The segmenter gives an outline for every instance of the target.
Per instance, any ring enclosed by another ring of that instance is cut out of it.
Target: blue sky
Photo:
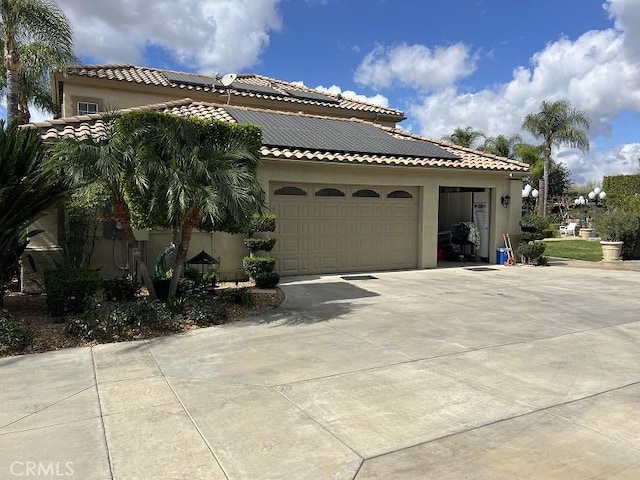
[[[593,149],[587,155],[566,148],[555,152],[556,158],[567,163],[576,181],[599,180],[606,174],[637,172],[640,149],[640,0],[182,0],[179,7],[174,0],[129,0],[95,1],[57,0],[74,24],[77,52],[85,63],[128,63],[203,72],[253,72],[349,95],[363,95],[371,101],[403,109],[409,118],[401,126],[426,136],[441,137],[459,126],[469,125],[490,135],[522,133],[519,128],[524,115],[535,110],[543,99],[565,98],[591,115],[593,125],[590,134]]]

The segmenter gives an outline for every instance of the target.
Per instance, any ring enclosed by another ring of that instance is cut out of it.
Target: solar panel
[[[285,88],[283,89],[290,95],[296,98],[301,99],[331,103],[337,104],[340,101],[336,98],[317,92],[313,92],[297,90]]]
[[[271,112],[238,109],[231,107],[226,108],[238,123],[260,125],[263,129],[263,143],[266,145],[343,152],[352,152],[387,155],[452,159],[460,158],[427,141],[422,140],[398,138],[371,124],[346,120],[301,116]]]
[[[188,73],[169,71],[165,70],[163,72],[165,76],[170,82],[178,84],[184,84],[207,87],[221,87],[222,85],[219,81],[212,77]]]
[[[267,86],[241,82],[234,81],[231,85],[231,87],[237,90],[270,95],[279,96],[286,96],[286,94]]]

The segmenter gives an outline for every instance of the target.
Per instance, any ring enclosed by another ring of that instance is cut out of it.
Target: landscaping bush
[[[518,249],[518,253],[524,263],[544,264],[540,260],[544,253],[546,246],[544,243],[536,242],[531,242],[527,243],[521,243]]]
[[[163,303],[159,302],[150,302],[145,298],[138,298],[133,301],[124,303],[115,303],[107,301],[101,301],[92,296],[86,300],[83,312],[67,319],[66,332],[71,335],[87,340],[117,340],[126,334],[146,328],[151,328],[166,331],[178,331],[182,325],[179,318],[172,316]]]
[[[521,242],[527,243],[533,241],[545,239],[545,235],[553,236],[553,233],[551,229],[549,219],[546,217],[533,214],[529,214],[522,217],[520,221],[521,233]]]
[[[219,296],[221,301],[229,302],[230,303],[234,303],[245,306],[250,306],[254,304],[253,295],[250,288],[245,287],[243,288],[238,288],[223,290]]]
[[[252,216],[252,218],[248,230],[249,237],[252,237],[255,233],[262,232],[274,232],[276,227],[276,219],[275,215],[271,214],[266,214],[260,215],[256,214]]]
[[[119,278],[102,280],[101,284],[105,298],[111,301],[130,301],[135,299],[140,293],[140,287],[136,281],[130,277],[123,277]]]
[[[626,211],[621,208],[613,208],[599,214],[596,218],[596,228],[603,240],[610,241],[624,241],[622,249],[622,258],[629,259],[640,258],[640,219],[630,212]]]
[[[277,239],[269,238],[248,238],[244,240],[244,245],[250,250],[251,254],[255,254],[261,251],[266,252],[270,252],[274,247]]]
[[[0,310],[0,347],[21,348],[27,347],[32,344],[34,334],[30,324],[25,320],[12,314],[5,310]]]
[[[250,277],[255,278],[257,274],[263,273],[267,273],[272,272],[275,267],[276,260],[272,257],[245,257],[243,260],[243,267],[245,271]]]
[[[55,321],[60,321],[66,314],[75,314],[80,313],[84,310],[85,300],[89,297],[95,294],[100,284],[100,279],[99,274],[95,271],[84,268],[59,267],[44,272],[45,289],[47,294],[47,306],[49,314]]]
[[[278,284],[280,279],[280,275],[276,272],[266,272],[264,273],[258,273],[255,277],[255,281],[256,287],[261,288],[274,288]]]
[[[227,307],[217,300],[213,300],[209,297],[201,296],[193,297],[188,300],[184,317],[185,321],[202,327],[214,325],[219,325],[225,322],[228,317]]]

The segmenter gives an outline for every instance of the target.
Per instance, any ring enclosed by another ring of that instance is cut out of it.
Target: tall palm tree
[[[214,226],[229,217],[238,222],[263,208],[263,195],[255,172],[259,162],[260,134],[256,127],[232,125],[220,122],[205,123],[186,118],[165,115],[154,127],[150,135],[152,146],[146,153],[144,161],[152,166],[148,177],[149,192],[142,195],[140,190],[130,192],[128,196],[136,205],[136,211],[145,216],[150,225],[170,229],[174,232],[175,254],[172,267],[173,272],[169,289],[169,299],[176,295],[178,283],[188,251],[193,231],[204,222]]]
[[[134,190],[144,192],[148,187],[148,171],[147,164],[136,160],[145,149],[145,144],[148,140],[148,129],[144,127],[132,129],[114,115],[108,114],[103,117],[103,133],[96,138],[91,137],[80,140],[73,138],[65,138],[57,142],[53,148],[53,159],[77,185],[86,185],[96,182],[102,185],[111,195],[112,217],[122,226],[122,230],[152,301],[157,298],[152,279],[133,232],[132,215],[126,192]]]
[[[522,144],[522,138],[517,134],[508,137],[504,135],[499,135],[496,137],[487,137],[482,148],[482,150],[495,155],[511,159],[517,158],[517,149],[520,144]]]
[[[589,141],[586,133],[590,125],[590,117],[584,112],[573,108],[567,100],[545,101],[541,103],[539,112],[527,114],[521,126],[542,141],[544,164],[543,176],[544,182],[544,190],[542,198],[542,214],[546,215],[547,210],[549,177],[552,148],[567,145],[585,152],[589,151]]]
[[[29,101],[34,100],[40,103],[43,79],[52,67],[60,67],[74,60],[72,33],[69,21],[60,8],[51,0],[0,0],[0,39],[4,52],[4,69],[5,79],[3,87],[6,88],[7,106],[7,119],[9,123],[17,122],[23,123],[29,120],[30,114],[28,108]]]
[[[478,140],[485,137],[484,133],[481,131],[473,129],[471,126],[468,126],[463,128],[459,127],[455,129],[451,135],[443,137],[443,140],[449,141],[460,146],[468,148],[472,148],[473,144]]]
[[[48,160],[46,150],[37,131],[32,129],[20,129],[13,125],[5,130],[4,123],[0,120],[0,306],[2,306],[4,289],[8,280],[18,266],[18,262],[28,243],[27,227],[31,224],[51,205],[69,191],[71,183],[57,171]]]

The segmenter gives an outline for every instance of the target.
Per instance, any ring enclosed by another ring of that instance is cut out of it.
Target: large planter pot
[[[592,228],[580,228],[579,235],[580,233],[581,238],[586,239],[590,239],[594,234],[594,229]]]
[[[623,242],[621,241],[601,241],[603,257],[603,262],[613,262],[621,260],[621,253]]]
[[[161,300],[167,300],[169,295],[169,291],[171,279],[158,279],[156,277],[153,281],[154,288],[156,292],[157,298]]]

